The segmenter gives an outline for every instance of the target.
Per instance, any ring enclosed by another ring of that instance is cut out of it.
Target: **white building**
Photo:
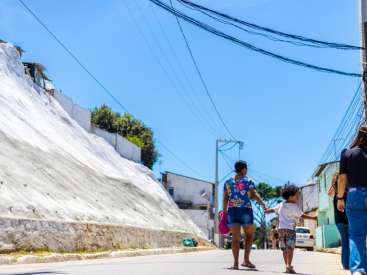
[[[212,209],[212,200],[214,189],[214,183],[170,172],[166,172],[162,174],[162,179],[164,187],[166,188],[173,199],[182,211],[184,211],[200,229],[204,232],[208,239],[212,239],[214,227],[214,217]]]
[[[317,181],[313,180],[310,180],[305,186],[301,187],[301,195],[302,193],[301,199],[302,211],[307,214],[316,217],[318,213],[319,202],[319,198],[318,187]],[[302,225],[306,227],[309,227],[313,236],[316,236],[317,221],[316,220],[304,219]]]

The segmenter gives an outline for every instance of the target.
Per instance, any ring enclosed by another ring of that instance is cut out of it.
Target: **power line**
[[[127,108],[125,108],[119,100],[103,85],[101,81],[99,81],[95,75],[91,73],[89,69],[85,66],[75,54],[60,40],[46,25],[22,0],[17,0],[36,20],[40,24],[55,40],[76,62],[102,89],[105,92],[124,110],[128,113]],[[160,143],[162,148],[163,148],[170,154],[180,163],[188,169],[196,174],[201,174],[191,167],[171,150],[162,142],[160,140],[156,139],[157,142]]]
[[[234,164],[234,162],[228,155],[221,151],[219,151],[221,154],[226,164],[230,170],[234,171],[232,161]]]
[[[220,12],[214,10],[187,0],[176,0],[179,2],[197,11],[199,11],[212,18],[218,21],[223,23],[232,25],[245,31],[249,32],[248,30],[244,29],[237,25],[230,22],[235,22],[250,28],[262,31],[283,37],[290,38],[299,41],[298,44],[293,41],[287,40],[278,39],[268,35],[261,33],[253,33],[256,34],[261,35],[273,40],[295,44],[295,45],[306,46],[321,48],[332,48],[346,50],[363,50],[363,47],[333,42],[329,42],[306,37],[304,36],[286,33],[266,27],[251,23],[234,17],[224,13]]]
[[[223,148],[223,147],[228,144],[224,144],[222,147],[221,149],[220,147],[220,151],[223,152],[228,151],[239,145],[238,143],[234,143],[234,144],[227,148]]]
[[[254,172],[254,173],[259,175],[263,178],[265,178],[279,182],[284,183],[288,181],[277,177],[272,176],[254,169],[250,167],[249,168],[249,172]],[[232,164],[233,163],[235,162],[229,155],[222,151],[220,151],[220,152],[228,167],[233,171]]]
[[[201,82],[208,97],[218,117],[228,134],[234,139],[236,139],[225,122],[219,110],[216,105],[202,74],[197,63],[190,45],[187,38],[185,34],[182,26],[176,14],[175,15],[176,21],[180,30],[181,33],[184,40],[189,53],[194,66],[196,71],[197,72]],[[170,0],[170,3],[173,10],[173,5],[172,0]]]
[[[316,45],[299,42],[295,41],[278,38],[268,34],[250,30],[231,22],[227,20],[222,19],[212,15],[210,13],[206,12],[203,10],[192,7],[183,2],[179,0],[177,1],[186,7],[191,9],[195,11],[198,11],[215,20],[223,24],[230,25],[247,33],[255,35],[264,37],[270,40],[277,42],[282,42],[292,44],[298,46],[309,46],[317,48],[326,48],[326,46]]]
[[[155,19],[158,23],[158,25],[169,48],[175,61],[175,64],[177,64],[181,74],[189,87],[189,89],[186,88],[186,85],[183,85],[186,92],[186,95],[190,102],[189,106],[195,109],[201,121],[209,127],[216,136],[217,129],[215,129],[216,124],[211,125],[214,121],[207,112],[203,111],[202,106],[197,106],[197,102],[191,95],[190,91],[196,91],[195,87],[192,83],[182,63],[171,42],[164,28],[151,3],[150,9]],[[196,98],[199,100],[199,97]],[[205,116],[208,114],[208,117]]]
[[[24,0],[18,0],[18,1],[35,19],[57,42],[80,66],[98,85],[117,103],[124,111],[128,112],[127,108],[123,105],[121,103],[110,91],[105,85],[100,82],[97,78],[80,60],[56,35],[50,30],[34,12],[22,1]]]
[[[220,179],[219,183],[220,183],[227,179],[227,177],[228,177],[235,172],[232,170],[228,172],[225,176]]]
[[[256,52],[279,60],[287,63],[311,69],[322,72],[331,73],[339,75],[362,78],[362,75],[358,73],[353,73],[320,66],[315,65],[294,59],[286,57],[258,47],[237,38],[231,35],[225,33],[211,26],[193,18],[169,6],[163,2],[159,0],[149,0],[158,6],[177,17],[179,17],[187,22],[196,26],[219,37],[223,38],[233,43],[245,48]]]
[[[319,163],[325,163],[333,161],[336,161],[339,157],[338,153],[351,144],[359,127],[361,126],[364,120],[363,114],[364,107],[363,100],[361,94],[361,88],[362,82],[360,82],[346,111],[343,116],[341,121],[322,157]],[[337,146],[336,142],[340,140],[343,141]]]
[[[164,58],[170,69],[173,74],[173,79],[169,72],[163,64],[160,57],[156,54],[151,43],[138,23],[132,15],[133,13],[126,1],[122,2],[126,8],[131,19],[135,25],[139,33],[143,39],[146,45],[152,56],[155,60],[165,75],[169,82],[172,86],[173,90],[178,96],[182,98],[182,102],[184,103],[195,119],[197,119],[205,125],[205,127],[208,127],[208,130],[213,132],[214,136],[216,135],[214,130],[204,121],[202,119],[200,115],[198,116],[195,108],[191,98],[188,99],[185,95],[180,89],[180,86],[183,90],[187,90],[185,86],[180,80],[172,64],[163,49],[158,39],[150,27],[150,23],[146,21],[146,25],[158,48],[161,54]],[[144,14],[142,11],[142,16],[146,19]]]
[[[194,91],[197,95],[197,90],[193,84],[192,83],[182,63],[180,58],[176,52],[167,34],[161,21],[157,15],[153,7],[154,6],[151,6],[151,10],[153,15],[158,23],[159,27],[160,28],[164,38],[165,39],[174,58],[185,80],[189,87],[189,90],[186,90],[188,98],[190,98],[190,101],[197,111],[203,118],[204,119],[206,124],[215,132],[216,132],[215,126],[217,126],[217,125],[212,118],[209,113],[204,111],[203,109],[203,105],[201,102],[199,103],[196,100],[191,97],[191,95],[190,91]],[[199,102],[200,98],[198,95],[197,99]],[[199,105],[200,106],[197,106],[197,102]],[[205,116],[208,115],[208,117]]]
[[[162,147],[163,148],[168,152],[180,163],[188,169],[197,175],[202,175],[198,171],[194,169],[190,166],[176,154],[171,150],[164,144],[161,141],[157,140],[156,140]]]
[[[321,163],[329,162],[329,161],[333,160],[333,153],[338,149],[334,148],[336,147],[335,141],[343,139],[347,139],[346,131],[347,132],[355,122],[353,122],[356,111],[357,113],[358,107],[359,101],[360,101],[358,96],[360,91],[361,84],[361,82],[356,91],[353,98],[344,115],[335,133],[320,162]],[[339,156],[334,156],[335,160]]]

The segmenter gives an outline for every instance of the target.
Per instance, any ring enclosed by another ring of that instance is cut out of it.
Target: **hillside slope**
[[[0,218],[47,220],[83,223],[122,225],[159,230],[185,232],[198,236],[202,236],[200,231],[176,206],[154,177],[151,171],[143,166],[120,157],[110,145],[102,139],[83,130],[62,108],[54,99],[39,88],[24,73],[24,68],[14,47],[9,44],[0,44]]]

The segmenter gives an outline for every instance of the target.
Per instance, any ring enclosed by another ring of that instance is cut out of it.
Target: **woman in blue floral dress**
[[[256,268],[254,264],[251,263],[250,258],[250,254],[255,230],[254,223],[254,218],[251,200],[253,197],[265,210],[266,206],[256,190],[254,181],[247,177],[247,163],[243,161],[238,161],[235,165],[235,169],[236,175],[225,182],[224,189],[223,211],[227,214],[228,220],[228,225],[232,234],[232,251],[234,259],[234,264],[232,269],[239,269],[239,257],[241,234],[241,228],[243,228],[245,235],[245,249],[244,260],[241,266],[249,268]]]

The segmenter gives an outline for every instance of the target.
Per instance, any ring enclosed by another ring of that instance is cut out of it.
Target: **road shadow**
[[[280,271],[268,270],[260,270],[256,268],[254,269],[241,269],[236,270],[229,268],[223,268],[223,270],[229,270],[235,272],[259,272],[269,274],[290,274],[285,272]],[[296,273],[294,274],[303,275],[311,275],[313,274],[305,273]]]
[[[243,271],[247,272],[245,271],[250,272],[256,272],[261,271],[256,268],[250,269],[252,268],[246,268],[248,269],[244,268],[234,269],[230,267],[228,268],[223,268],[224,270],[228,270],[236,272],[236,271],[240,271],[243,272]]]

